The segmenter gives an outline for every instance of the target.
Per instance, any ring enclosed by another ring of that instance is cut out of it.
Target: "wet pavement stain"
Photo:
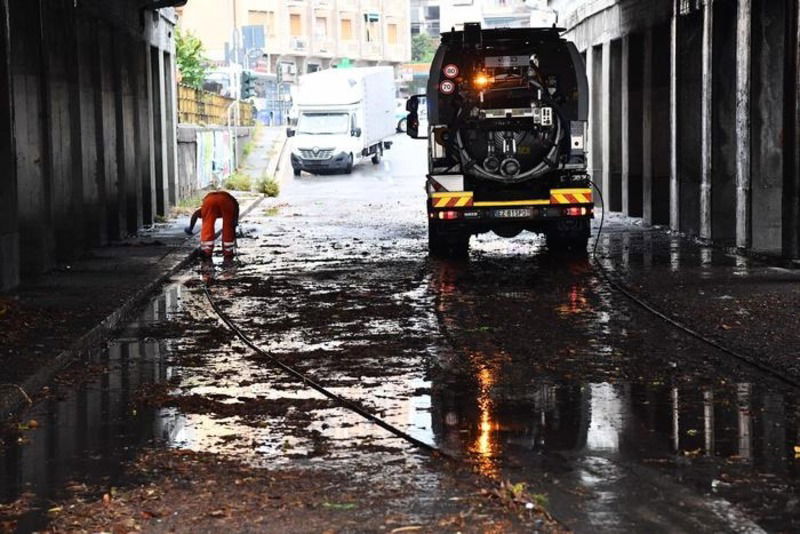
[[[798,392],[766,377],[650,316],[605,284],[588,257],[567,257],[548,252],[539,238],[526,234],[510,241],[488,236],[475,237],[468,261],[431,261],[425,252],[424,201],[418,161],[408,157],[414,142],[401,139],[380,169],[358,168],[352,177],[304,177],[289,184],[277,206],[247,220],[239,258],[234,265],[200,264],[178,277],[95,362],[109,371],[35,407],[24,417],[42,422],[41,428],[23,433],[28,444],[8,444],[2,452],[2,494],[6,503],[31,490],[46,504],[63,499],[71,482],[103,486],[125,480],[120,462],[134,459],[142,449],[155,446],[218,454],[253,467],[353,475],[330,484],[396,486],[398,498],[387,507],[393,511],[411,510],[402,520],[418,520],[464,496],[447,485],[453,475],[389,434],[309,390],[250,353],[214,316],[200,289],[208,282],[214,299],[261,348],[416,437],[460,457],[489,480],[525,482],[559,521],[578,532],[790,532],[800,530],[798,464],[793,448],[800,443]],[[727,322],[728,309],[714,306],[743,280],[763,286],[794,275],[613,219],[599,245],[600,262],[629,285],[668,309],[702,309],[692,323]],[[29,515],[18,531],[44,524],[44,513]],[[691,290],[705,290],[713,296],[700,305]],[[522,524],[507,525],[497,532],[532,531]]]

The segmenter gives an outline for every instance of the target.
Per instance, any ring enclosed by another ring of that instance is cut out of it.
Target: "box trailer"
[[[315,72],[301,77],[295,102],[298,115],[297,125],[288,129],[288,135],[294,138],[292,142],[291,163],[296,176],[305,171],[313,173],[340,172],[350,173],[355,165],[363,159],[370,158],[373,164],[379,164],[384,150],[392,146],[388,139],[395,133],[396,125],[394,117],[395,90],[393,69],[389,67],[367,67],[369,68],[332,69]]]

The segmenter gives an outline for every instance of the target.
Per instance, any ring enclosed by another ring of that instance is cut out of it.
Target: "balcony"
[[[291,37],[289,41],[289,49],[294,52],[308,52],[308,42],[306,38],[300,37]]]
[[[317,56],[328,57],[332,57],[337,53],[336,46],[336,42],[331,39],[321,39],[315,38],[310,52]]]
[[[383,59],[383,47],[381,42],[363,42],[361,48],[361,56],[363,59],[374,60],[379,60]]]
[[[349,12],[360,12],[360,5],[358,0],[338,0],[337,5],[338,10],[344,12],[344,11]]]
[[[393,45],[386,45],[385,50],[385,60],[393,62],[406,62],[410,60],[410,54],[407,50],[405,46],[401,44],[395,44]]]
[[[360,55],[360,51],[359,42],[351,40],[349,41],[339,41],[336,51],[336,55],[340,57],[353,59],[357,59]]]

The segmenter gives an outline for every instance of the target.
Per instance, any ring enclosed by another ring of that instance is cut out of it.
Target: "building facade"
[[[549,8],[546,0],[442,0],[438,2],[440,9],[440,21],[441,31],[449,31],[454,27],[459,30],[465,22],[479,22],[485,28],[517,28],[551,26],[555,21],[554,12]]]
[[[265,72],[281,74],[283,81],[290,81],[303,74],[337,66],[369,66],[386,65],[397,66],[409,60],[411,54],[410,37],[409,0],[192,0],[180,12],[180,26],[194,33],[203,41],[209,59],[222,63],[238,56],[243,65],[254,60],[263,62]],[[251,46],[255,42],[264,46]]]

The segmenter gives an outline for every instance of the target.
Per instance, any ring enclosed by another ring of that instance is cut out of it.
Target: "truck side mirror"
[[[352,129],[351,134],[354,137],[361,137],[362,133],[362,132],[361,128],[357,127],[356,127]]]
[[[409,137],[416,139],[423,139],[427,138],[427,124],[424,125],[424,129],[425,135],[420,135],[420,118],[419,109],[420,105],[427,106],[426,95],[416,95],[409,97],[409,98],[406,104],[406,109],[409,113],[406,120],[406,132]]]
[[[288,127],[286,131],[286,135],[287,137],[291,137],[295,136],[295,132],[296,133],[294,129],[290,127]]]

